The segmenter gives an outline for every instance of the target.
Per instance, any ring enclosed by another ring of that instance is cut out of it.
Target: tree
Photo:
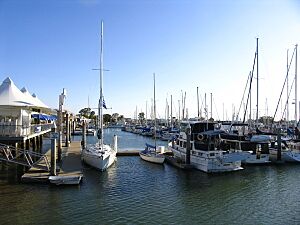
[[[124,120],[124,116],[122,115],[121,114],[118,118],[118,121],[123,121]]]
[[[112,122],[117,122],[117,120],[119,116],[119,114],[117,113],[113,113],[112,116]]]
[[[85,109],[81,109],[79,112],[80,115],[86,118],[90,118],[91,110],[90,108],[83,108]]]
[[[112,116],[109,114],[104,114],[103,117],[103,122],[105,123],[109,123],[111,120]]]

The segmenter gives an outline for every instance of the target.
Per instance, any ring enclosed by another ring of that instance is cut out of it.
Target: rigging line
[[[288,100],[290,96],[291,92],[293,88],[292,87],[294,83],[295,79],[295,77],[292,82],[292,84],[288,95],[288,99],[286,101],[284,111],[282,115],[281,119],[283,119],[284,114],[287,108],[288,102]]]
[[[281,99],[285,85],[287,81],[290,68],[294,55],[295,51],[295,49],[294,49],[290,62],[287,72],[285,79],[280,95],[277,105],[275,112],[273,117],[275,121],[275,117],[279,106],[279,103]]]
[[[218,120],[220,120],[220,118],[218,114],[218,112],[215,101],[214,102],[214,98],[213,97],[213,102],[215,107]]]
[[[239,108],[236,118],[237,121],[241,108],[242,104],[244,100],[245,94],[248,84],[249,80],[251,76],[251,71],[248,76],[246,84],[243,95]]]
[[[247,114],[248,103],[251,93],[252,83],[254,70],[257,54],[257,52],[255,52],[255,55],[252,69],[251,74],[251,78],[250,82],[248,95],[246,105],[245,111],[244,112],[243,123],[245,122],[246,112]],[[250,116],[251,114],[251,108],[250,110]]]

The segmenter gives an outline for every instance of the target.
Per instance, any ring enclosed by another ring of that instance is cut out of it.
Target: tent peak
[[[29,91],[25,88],[27,87],[23,87],[21,90],[21,92],[25,93]]]
[[[12,84],[13,82],[10,77],[8,77],[2,82],[5,83]]]

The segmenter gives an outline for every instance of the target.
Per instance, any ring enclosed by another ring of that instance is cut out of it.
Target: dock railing
[[[43,155],[43,154],[32,151],[31,150],[17,149],[15,147],[3,144],[0,144],[0,161],[4,161],[10,163],[21,165],[28,167],[32,167],[40,169],[47,171],[50,171],[50,163],[47,157],[48,156]]]

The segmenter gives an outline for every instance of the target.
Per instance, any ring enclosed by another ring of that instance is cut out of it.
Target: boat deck
[[[62,160],[61,162],[57,164],[57,175],[62,176],[82,176],[81,151],[80,153],[81,149],[80,142],[72,142],[69,147],[63,147],[62,150]],[[49,183],[48,179],[50,175],[49,172],[34,168],[30,168],[22,177],[21,180],[24,182],[30,182],[28,183],[34,182]],[[49,149],[45,154],[48,158],[50,160],[51,149]],[[44,161],[40,161],[40,165],[43,165]]]

